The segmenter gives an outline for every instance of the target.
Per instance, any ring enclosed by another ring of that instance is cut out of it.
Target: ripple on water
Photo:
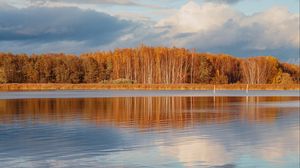
[[[299,163],[299,103],[299,97],[177,97],[134,97],[126,98],[84,98],[62,99],[36,99],[0,100],[0,167],[108,167],[220,167],[296,167]]]

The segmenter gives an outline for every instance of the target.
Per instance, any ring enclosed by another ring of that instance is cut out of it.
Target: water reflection
[[[162,127],[166,126],[179,127],[183,127],[191,124],[200,123],[220,123],[238,119],[252,122],[253,121],[272,122],[281,115],[284,115],[291,111],[298,109],[298,105],[299,97],[144,97],[140,98],[134,97],[129,98],[91,98],[69,99],[35,99],[3,100],[0,101],[0,123],[10,123],[19,120],[35,120],[41,122],[64,122],[76,119],[83,120],[94,123],[113,123],[117,125],[122,125],[142,127]],[[280,102],[285,102],[286,108],[280,108]]]
[[[176,157],[178,160],[186,166],[191,166],[199,164],[200,165],[202,161],[203,163],[207,165],[226,165],[231,163],[232,162],[232,158],[227,154],[230,153],[226,151],[225,147],[221,144],[212,140],[206,138],[194,136],[187,136],[189,137],[177,138],[173,141],[174,145],[168,146],[162,146],[161,149],[162,153]]]
[[[127,98],[85,98],[63,99],[34,99],[0,100],[0,167],[292,167],[299,166],[299,103],[300,97],[139,97],[129,97]]]

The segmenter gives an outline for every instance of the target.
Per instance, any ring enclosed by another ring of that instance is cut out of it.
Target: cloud
[[[205,2],[219,3],[222,3],[231,4],[237,3],[243,0],[205,0]]]
[[[42,43],[60,41],[76,41],[80,42],[84,41],[93,45],[107,44],[115,40],[121,36],[126,32],[137,25],[133,22],[121,20],[115,17],[106,14],[88,10],[81,10],[77,8],[31,8],[19,9],[13,8],[2,10],[0,12],[0,42],[6,42],[13,41],[17,42]]]
[[[53,6],[57,7],[62,6],[69,6],[81,8],[83,6],[87,5],[91,8],[95,8],[95,5],[100,5],[115,6],[113,5],[132,7],[139,7],[157,9],[166,9],[158,5],[151,5],[135,1],[136,0],[26,0],[28,4],[29,4],[32,6]]]
[[[29,2],[33,4],[38,5],[54,2],[70,3],[83,4],[108,4],[125,5],[138,5],[138,4],[131,0],[83,0],[85,1],[79,0],[28,0]]]
[[[157,24],[157,27],[167,29],[170,31],[165,36],[165,38],[174,38],[173,42],[178,46],[182,46],[191,48],[195,48],[201,51],[216,52],[225,52],[230,54],[246,56],[263,54],[279,56],[279,54],[284,54],[290,57],[299,57],[299,15],[291,13],[285,8],[275,7],[263,12],[248,16],[225,4],[205,3],[201,5],[191,1],[178,10],[173,16],[162,20]],[[286,57],[281,55],[282,58],[286,60]]]
[[[276,56],[282,60],[293,60],[299,57],[299,14],[290,13],[286,8],[278,7],[274,7],[265,11],[251,15],[247,15],[225,3],[205,3],[199,4],[193,1],[190,1],[179,9],[172,9],[168,16],[158,21],[145,18],[133,17],[129,15],[119,15],[113,16],[103,13],[90,10],[84,10],[77,7],[49,7],[49,5],[34,6],[27,8],[0,7],[0,50],[4,51],[21,52],[71,52],[76,53],[112,49],[118,47],[136,47],[142,43],[148,45],[155,46],[162,45],[170,47],[175,46],[179,47],[194,48],[201,52],[210,52],[225,53],[240,56],[267,55],[272,55]],[[102,3],[129,4],[139,2],[130,0],[117,0],[113,1],[103,0],[96,0],[80,1],[75,0],[76,6],[83,5],[87,3]],[[31,0],[37,2],[62,2],[71,4],[71,0]],[[140,15],[149,16],[146,12]]]
[[[266,48],[271,48],[288,47],[290,46],[295,47],[299,47],[299,15],[290,13],[286,8],[275,7],[264,12],[253,15],[249,17],[244,18],[240,22],[240,27],[248,30],[257,31],[257,33],[250,31],[253,40],[251,44],[253,47],[265,49]]]
[[[237,12],[231,8],[227,5],[223,5],[208,3],[203,5],[199,5],[191,0],[190,2],[185,5],[174,15],[166,19],[161,20],[157,25],[158,27],[162,27],[166,26],[171,27],[177,33],[188,33],[204,31],[212,31],[218,29],[228,21],[233,20],[239,19],[241,14]]]

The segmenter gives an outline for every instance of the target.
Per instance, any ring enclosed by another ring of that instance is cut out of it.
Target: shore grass
[[[163,84],[58,84],[54,83],[42,84],[33,84],[27,83],[29,84],[0,84],[0,91],[21,91],[44,90],[214,90],[214,88],[217,90],[247,90],[247,84],[221,84],[217,85],[209,84],[167,84],[169,85]],[[254,85],[248,85],[248,90],[300,90],[300,84],[290,84],[286,85],[280,84],[256,84]]]

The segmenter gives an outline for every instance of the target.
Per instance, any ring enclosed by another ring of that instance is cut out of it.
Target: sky
[[[240,57],[245,57],[263,55],[272,55],[284,61],[292,62],[299,61],[299,0],[150,0],[29,0],[0,0],[0,51],[16,53],[38,53],[61,52],[79,54],[85,52],[92,52],[100,50],[111,50],[115,48],[136,47],[142,44],[153,46],[180,47],[195,49],[199,52],[225,53]]]

